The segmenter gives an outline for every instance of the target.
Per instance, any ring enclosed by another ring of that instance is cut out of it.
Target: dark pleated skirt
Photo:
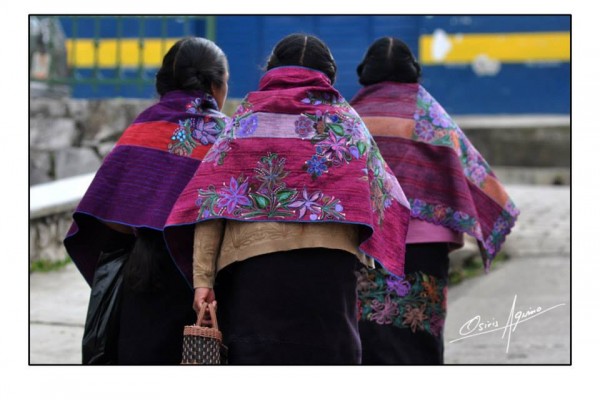
[[[345,251],[319,248],[310,248],[262,255],[229,265],[218,273],[215,286],[219,327],[224,334],[224,342],[228,349],[228,363],[240,365],[343,365],[360,363],[361,348],[358,334],[356,280],[355,272],[359,264],[355,256]]]
[[[446,298],[449,266],[448,247],[447,243],[430,243],[426,244],[409,244],[406,248],[405,281],[397,280],[381,269],[370,271],[363,270],[359,277],[359,310],[360,318],[359,327],[362,346],[362,363],[369,365],[434,365],[443,364],[444,345],[443,330],[446,314]]]

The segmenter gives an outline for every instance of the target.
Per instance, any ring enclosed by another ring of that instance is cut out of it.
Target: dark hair
[[[317,37],[310,35],[296,33],[286,36],[275,45],[268,60],[266,69],[269,70],[273,68],[284,66],[302,66],[318,70],[326,74],[330,80],[332,85],[335,82],[337,67],[332,55],[326,44]]]
[[[225,82],[225,74],[228,70],[228,63],[224,52],[213,42],[207,39],[195,37],[179,39],[164,56],[162,65],[156,76],[156,90],[161,96],[170,91],[177,90],[201,90],[212,95],[212,84],[221,87]]]
[[[384,37],[375,41],[369,48],[357,69],[360,84],[365,86],[385,81],[390,81],[404,83],[417,83],[421,77],[421,67],[415,58],[408,46],[402,41],[396,38],[390,37]]]

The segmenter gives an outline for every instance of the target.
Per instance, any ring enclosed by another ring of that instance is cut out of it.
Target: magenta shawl
[[[394,172],[410,201],[412,217],[468,234],[477,239],[486,270],[514,225],[519,212],[487,163],[452,119],[435,99],[420,84],[408,84],[384,82],[365,87],[358,92],[351,102],[375,138],[383,156]]]
[[[373,258],[394,275],[403,275],[405,240],[410,211],[408,203],[397,180],[383,159],[370,134],[357,114],[331,85],[328,78],[322,72],[300,67],[280,67],[267,72],[261,80],[258,91],[249,93],[233,117],[232,128],[220,135],[174,206],[167,222],[165,237],[173,258],[191,282],[193,229],[197,222],[217,218],[245,221],[261,221],[323,223],[334,222],[361,225],[359,250]]]

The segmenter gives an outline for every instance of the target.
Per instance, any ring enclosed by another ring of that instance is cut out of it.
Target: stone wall
[[[30,186],[46,182],[96,171],[100,165],[102,160],[111,149],[124,130],[140,112],[151,104],[152,100],[119,99],[103,100],[85,100],[65,98],[61,99],[41,98],[31,98],[30,103]]]
[[[157,100],[126,99],[92,100],[64,98],[32,97],[30,101],[30,151],[29,155],[30,175],[29,186],[80,175],[95,172],[123,132],[140,113]],[[30,218],[30,260],[62,261],[68,256],[62,243],[70,225],[73,208]],[[224,112],[231,115],[239,103],[236,99],[225,104]]]
[[[52,262],[66,260],[67,254],[62,242],[70,227],[72,220],[72,210],[62,212],[37,218],[30,219],[30,261],[44,260]]]
[[[30,98],[30,155],[29,159],[30,171],[30,186],[51,181],[93,172],[99,168],[103,159],[110,151],[124,130],[135,118],[143,110],[151,104],[153,100],[114,99],[108,100],[85,100],[65,98]],[[47,215],[36,216],[30,219],[30,260],[62,261],[68,257],[62,242],[70,226],[73,209],[67,209]]]

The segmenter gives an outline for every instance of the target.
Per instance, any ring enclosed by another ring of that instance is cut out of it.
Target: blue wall
[[[537,32],[570,32],[571,20],[569,16],[325,16],[292,16],[217,16],[217,43],[228,56],[230,64],[230,98],[241,98],[249,91],[256,89],[269,53],[278,40],[290,33],[301,32],[317,35],[329,45],[338,65],[338,77],[335,86],[349,100],[359,88],[355,70],[370,43],[381,36],[396,36],[405,41],[419,57],[419,38],[424,35],[430,35],[437,29],[443,29],[447,34]],[[474,73],[471,65],[424,65],[422,83],[444,106],[452,114],[570,114],[571,64],[563,61],[543,63],[503,63],[499,72],[492,76],[481,76]],[[76,97],[101,96],[134,96],[136,94],[116,93],[115,89],[105,88],[100,96],[80,87],[74,91]],[[131,26],[126,30],[132,37],[138,33],[135,18],[131,18]],[[169,29],[169,35],[177,36],[181,33],[176,24]],[[103,35],[113,37],[108,21],[102,31]],[[192,34],[203,35],[204,25],[200,23]],[[151,84],[139,93],[146,95],[154,92]],[[80,28],[79,35],[92,34]],[[148,70],[148,76],[153,76],[154,70]],[[70,30],[66,27],[67,37]]]

